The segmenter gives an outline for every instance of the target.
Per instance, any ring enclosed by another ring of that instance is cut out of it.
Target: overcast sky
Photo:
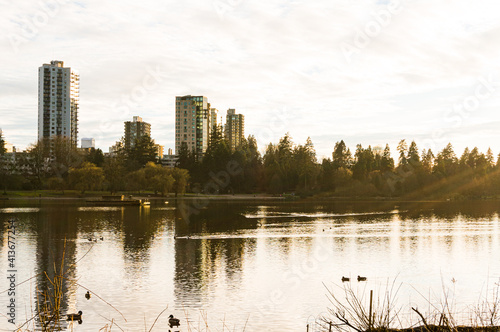
[[[229,107],[245,115],[245,134],[255,134],[261,150],[289,132],[294,142],[303,144],[310,135],[319,157],[331,156],[335,142],[343,139],[352,150],[358,143],[375,146],[389,143],[394,157],[397,142],[402,139],[415,140],[420,148],[431,148],[436,152],[451,142],[459,156],[466,146],[477,147],[485,153],[490,146],[495,154],[500,153],[500,4],[498,0],[466,1],[405,0],[400,1],[304,0],[224,0],[186,1],[154,0],[133,1],[83,0],[27,0],[19,1],[1,0],[0,124],[6,140],[22,150],[37,140],[37,83],[38,67],[53,60],[60,60],[80,73],[79,139],[92,136],[103,151],[123,136],[123,123],[137,114],[152,125],[152,137],[166,149],[174,147],[174,97],[188,94],[207,96],[209,101],[224,117]]]

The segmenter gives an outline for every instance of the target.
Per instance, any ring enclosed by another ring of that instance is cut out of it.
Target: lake
[[[159,314],[165,309],[152,331],[167,331],[168,316],[172,314],[181,320],[181,331],[305,331],[309,323],[311,331],[319,329],[315,323],[332,308],[330,292],[341,300],[349,289],[366,303],[370,289],[374,291],[376,302],[382,301],[390,289],[396,308],[401,308],[398,318],[403,325],[420,323],[418,317],[410,308],[415,306],[422,314],[432,316],[447,303],[457,320],[467,323],[476,318],[470,312],[486,299],[492,299],[500,278],[500,225],[498,216],[500,201],[441,202],[327,201],[286,202],[271,200],[194,201],[187,200],[153,201],[150,207],[95,207],[78,200],[18,200],[0,201],[1,240],[0,267],[9,276],[8,221],[12,219],[17,231],[15,242],[16,324],[21,325],[47,302],[43,292],[49,285],[45,272],[50,276],[64,264],[61,310],[64,314],[83,311],[82,324],[61,321],[62,330],[96,331],[113,323],[112,331],[148,331]],[[0,329],[12,330],[14,326],[6,321],[9,281],[2,277]],[[88,300],[84,297],[88,288],[93,296]],[[357,275],[367,277],[366,281],[357,282]],[[343,283],[341,277],[349,277],[351,281]]]

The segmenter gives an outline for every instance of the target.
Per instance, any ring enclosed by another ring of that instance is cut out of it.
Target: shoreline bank
[[[315,196],[303,197],[288,194],[282,195],[274,195],[261,193],[257,194],[233,194],[211,195],[188,193],[184,195],[175,196],[175,194],[169,194],[165,196],[161,196],[153,193],[118,193],[114,195],[122,195],[136,199],[147,199],[153,201],[157,201],[194,200],[201,199],[217,201],[242,201],[246,200],[253,201],[264,200],[290,202],[309,202],[313,201],[322,202],[342,201],[349,202],[383,202],[406,203],[418,202],[419,203],[433,203],[467,201],[500,201],[499,197],[471,198],[464,198],[459,200],[441,199],[411,199],[403,197],[354,197],[322,196]],[[0,194],[0,201],[3,202],[25,200],[41,200],[45,201],[50,200],[71,200],[75,201],[82,200],[93,200],[102,198],[104,196],[109,196],[110,192],[91,192],[82,194],[74,191],[66,191],[66,192],[43,190],[45,191],[27,192],[18,191],[5,194]]]

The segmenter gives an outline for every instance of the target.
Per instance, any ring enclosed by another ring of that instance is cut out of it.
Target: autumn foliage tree
[[[93,164],[88,162],[84,162],[79,168],[71,168],[69,172],[69,182],[75,189],[80,190],[82,194],[86,191],[95,190],[100,190],[104,179],[104,174],[103,169]]]

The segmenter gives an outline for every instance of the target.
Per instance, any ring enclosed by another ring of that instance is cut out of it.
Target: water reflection
[[[77,236],[77,224],[75,221],[75,214],[65,209],[61,209],[58,207],[45,207],[44,213],[36,215],[35,223],[33,224],[36,244],[36,265],[35,274],[37,275],[36,290],[34,298],[35,307],[38,313],[47,313],[48,316],[42,315],[42,317],[52,317],[52,313],[59,308],[63,318],[68,309],[75,300],[76,286],[70,280],[75,279],[74,268],[76,260],[75,254],[76,252],[74,243]],[[67,323],[63,320],[47,323],[51,326],[64,328]]]
[[[111,319],[115,319],[126,331],[144,330],[144,317],[151,322],[166,305],[180,319],[190,310],[190,317],[197,317],[198,310],[206,310],[215,320],[215,326],[223,316],[241,329],[250,315],[247,330],[303,330],[308,317],[323,312],[328,305],[323,284],[339,283],[342,276],[366,275],[370,278],[365,284],[352,283],[353,287],[377,287],[396,276],[408,286],[401,291],[404,302],[417,289],[425,293],[431,289],[437,292],[454,277],[455,287],[466,301],[476,298],[484,280],[500,278],[500,230],[497,202],[310,202],[213,202],[186,215],[194,203],[188,199],[147,207],[93,207],[80,203],[11,203],[0,208],[2,269],[6,261],[6,222],[11,218],[17,218],[20,235],[19,254],[23,261],[22,270],[25,276],[36,275],[34,283],[21,290],[32,299],[24,304],[39,309],[43,304],[35,289],[52,289],[44,272],[52,279],[63,262],[68,277],[63,281],[61,313],[84,311],[83,324],[73,329],[83,331],[100,329]],[[70,280],[90,289],[114,306],[116,310],[95,297],[88,301],[84,298],[85,290]],[[412,295],[412,304],[420,301]]]

